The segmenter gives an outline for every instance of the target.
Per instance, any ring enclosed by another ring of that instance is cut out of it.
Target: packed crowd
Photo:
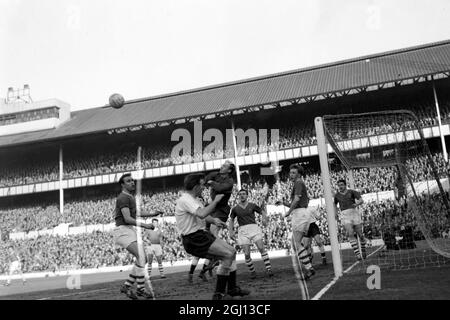
[[[0,209],[0,230],[4,235],[13,232],[40,230],[52,228],[62,223],[70,223],[74,226],[98,224],[107,224],[113,222],[113,214],[115,203],[115,194],[107,194],[100,197],[93,197],[85,199],[70,200],[65,203],[64,214],[60,214],[57,203],[52,203],[15,207],[5,207]],[[357,169],[352,172],[355,187],[363,194],[394,190],[397,174],[396,168],[391,167]],[[166,189],[159,191],[151,192],[144,190],[142,197],[143,210],[151,212],[161,210],[170,217],[175,211],[175,201],[179,193],[179,189]],[[432,180],[433,176],[430,170],[425,157],[419,157],[409,160],[407,166],[414,182]],[[273,184],[267,200],[267,204],[274,204],[279,200],[287,200],[290,194],[291,186],[286,177]],[[319,173],[310,170],[304,179],[311,199],[317,199],[323,197],[323,190],[321,177]],[[250,197],[254,202],[261,203],[265,197],[267,186],[264,182],[257,181],[244,186],[250,190]],[[434,154],[433,158],[437,166],[440,177],[448,177],[450,167],[444,160],[441,154]],[[348,172],[338,170],[331,171],[332,185],[336,185],[339,179],[349,180]],[[236,189],[231,198],[231,203],[235,203]],[[207,201],[209,196],[206,191],[204,196]]]
[[[137,166],[136,157],[136,146],[129,144],[104,150],[94,149],[90,151],[67,155],[64,159],[64,179],[127,171],[135,170]],[[59,177],[57,153],[54,158],[39,162],[34,158],[32,163],[24,159],[17,159],[8,162],[0,163],[0,187],[20,185],[42,182],[57,181]],[[195,162],[234,156],[233,151],[229,149],[203,153],[199,152],[189,155],[172,155],[172,148],[174,144],[172,143],[143,145],[143,152],[142,167],[147,168],[155,168],[178,164]],[[315,131],[311,121],[299,123],[295,126],[287,126],[280,129],[278,142],[273,144],[252,146],[238,146],[238,155],[247,155],[275,150],[312,145],[316,144]],[[396,130],[410,129],[413,124],[406,121],[381,119],[369,123],[365,121],[352,123],[352,130],[345,129],[345,134],[336,133],[336,139],[354,138],[377,134],[386,133]],[[437,125],[437,122],[433,105],[420,105],[413,108],[419,119],[420,125],[424,127]],[[450,122],[450,103],[441,103],[441,116],[444,124]]]
[[[0,241],[0,274],[5,273],[8,267],[7,250],[8,246],[13,246],[18,252],[23,261],[23,268],[24,272],[30,272],[49,271],[53,272],[74,269],[101,268],[99,267],[127,265],[132,262],[132,256],[127,254],[125,250],[114,246],[113,235],[108,232],[95,231],[91,233],[72,235],[63,237],[57,236],[42,235],[34,239]],[[182,248],[181,240],[178,234],[175,224],[166,222],[160,225],[163,232],[164,254],[164,260],[172,263],[179,260],[186,259],[187,255]]]
[[[54,161],[40,161],[36,159],[31,162],[25,162],[24,159],[16,159],[0,164],[0,187],[4,187],[31,184],[41,182],[49,182],[59,180],[57,160],[55,157]]]
[[[11,245],[16,249],[23,260],[23,268],[25,272],[52,271],[60,271],[72,269],[101,268],[99,267],[129,265],[132,261],[132,257],[123,250],[114,246],[112,234],[95,231],[96,232],[64,237],[46,235],[33,239],[0,242],[0,273],[7,272],[8,262],[6,255],[7,247]],[[423,196],[421,206],[423,206],[420,212],[430,212],[429,216],[417,213],[417,209],[409,207],[405,199],[363,203],[361,208],[364,224],[365,236],[369,239],[381,238],[385,234],[397,235],[405,228],[411,228],[414,233],[414,240],[424,239],[419,227],[420,219],[425,219],[431,235],[437,238],[443,231],[447,232],[450,225],[441,201],[435,196]],[[269,220],[266,226],[262,226],[264,234],[264,242],[269,250],[288,250],[290,226],[280,214],[269,215]],[[162,231],[163,260],[172,263],[176,261],[192,258],[184,250],[175,223],[165,222],[159,225]],[[322,234],[325,244],[329,244],[329,235],[325,209],[319,206],[319,218],[317,222]],[[339,238],[340,242],[348,241],[338,215]],[[228,238],[227,230],[223,231],[224,236],[231,245],[237,245]],[[238,246],[238,253],[242,253]],[[260,220],[258,216],[257,220],[260,225]],[[440,219],[435,219],[437,214]]]

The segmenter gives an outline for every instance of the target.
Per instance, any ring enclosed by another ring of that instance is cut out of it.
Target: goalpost
[[[326,208],[329,232],[334,273],[336,278],[342,276],[342,263],[340,253],[338,237],[338,231],[337,227],[335,206],[334,205],[332,191],[328,161],[328,153],[322,118],[318,117],[315,121],[316,134],[318,147],[319,158],[321,170]]]
[[[344,233],[335,209],[332,193],[336,182],[329,171],[328,152],[334,152],[349,174],[346,178],[355,189],[365,187],[362,181],[376,181],[383,190],[379,199],[379,193],[363,195],[366,199],[361,211],[363,215],[363,224],[367,223],[375,239],[375,244],[368,256],[370,263],[396,270],[422,267],[446,265],[450,263],[450,239],[445,236],[450,230],[448,187],[449,183],[447,173],[436,164],[440,154],[432,155],[425,139],[424,132],[416,115],[409,110],[398,110],[357,114],[323,116],[315,119],[315,124],[329,233],[335,276],[342,276],[344,264],[352,264],[357,261],[350,249],[339,242],[338,232],[344,239]],[[360,265],[366,264],[364,259]]]

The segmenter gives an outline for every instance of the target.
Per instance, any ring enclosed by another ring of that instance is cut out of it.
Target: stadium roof
[[[178,119],[188,120],[200,117],[225,115],[246,108],[277,104],[286,101],[308,101],[308,98],[331,96],[335,93],[343,93],[364,88],[440,74],[450,77],[450,40],[398,50],[327,64],[207,87],[131,101],[128,101],[123,108],[117,110],[110,107],[104,107],[72,112],[71,119],[54,129],[37,132],[0,137],[0,147],[34,142],[60,139],[124,128],[142,127],[147,128],[166,122],[170,123]]]

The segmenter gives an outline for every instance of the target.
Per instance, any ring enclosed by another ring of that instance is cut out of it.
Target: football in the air
[[[109,98],[109,105],[114,108],[117,109],[122,108],[125,102],[124,97],[120,94],[114,93],[116,94],[112,94]]]

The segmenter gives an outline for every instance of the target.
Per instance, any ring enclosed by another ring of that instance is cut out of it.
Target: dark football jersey
[[[136,219],[136,201],[134,197],[130,195],[126,194],[122,192],[118,196],[116,201],[115,214],[115,220],[116,226],[124,225],[128,225],[127,224],[124,219],[121,209],[126,207],[129,208],[130,212],[130,216],[135,219]]]
[[[239,226],[242,226],[250,224],[256,224],[255,213],[256,212],[260,214],[262,213],[262,209],[260,207],[253,203],[249,202],[245,208],[239,205],[236,205],[232,210],[230,216],[233,219],[237,217],[238,222]]]
[[[334,198],[335,205],[339,204],[340,210],[345,210],[353,208],[353,206],[356,202],[356,199],[361,199],[360,193],[354,190],[348,189],[347,189],[345,193],[343,194],[339,192],[337,192]]]
[[[296,194],[300,197],[300,201],[297,204],[296,208],[293,209],[302,208],[307,208],[309,203],[309,200],[305,183],[301,180],[295,180],[293,188],[291,192],[291,201],[293,201]]]
[[[219,218],[223,221],[226,221],[230,212],[230,207],[228,203],[232,193],[234,181],[232,178],[225,175],[221,175],[221,174],[217,172],[212,173],[208,174],[205,180],[207,181],[211,180],[217,183],[211,186],[211,193],[210,195],[212,200],[214,200],[217,194],[223,194],[224,196],[216,206],[215,210],[212,214],[213,217]]]

